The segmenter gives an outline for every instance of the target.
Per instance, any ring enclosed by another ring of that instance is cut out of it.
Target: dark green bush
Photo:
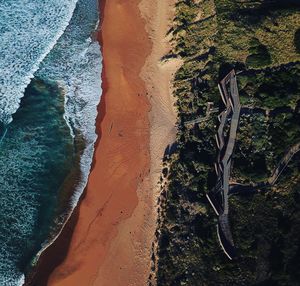
[[[250,55],[247,57],[246,62],[247,66],[251,68],[258,68],[270,65],[272,63],[270,54],[266,46],[262,45],[257,39],[255,39],[251,41],[249,51]]]

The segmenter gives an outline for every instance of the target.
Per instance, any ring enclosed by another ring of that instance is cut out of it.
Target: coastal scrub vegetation
[[[289,147],[300,141],[300,5],[298,1],[260,0],[256,1],[244,0],[187,0],[177,2],[174,24],[171,30],[173,49],[168,57],[181,57],[185,62],[176,73],[174,83],[178,114],[178,131],[175,152],[165,158],[169,168],[166,174],[169,183],[167,189],[163,194],[165,200],[163,217],[158,233],[159,240],[157,281],[159,285],[200,285],[236,286],[248,285],[300,285],[300,238],[300,154],[295,155],[275,185],[255,194],[247,194],[230,197],[230,221],[233,237],[237,248],[238,258],[232,261],[228,260],[222,251],[217,239],[216,228],[217,218],[206,198],[206,193],[217,183],[214,167],[217,151],[215,135],[218,124],[217,113],[211,114],[208,120],[199,124],[185,126],[185,122],[205,115],[207,102],[212,102],[220,111],[225,108],[222,104],[217,85],[224,75],[233,68],[236,70],[242,108],[231,178],[232,182],[255,184],[267,181]]]

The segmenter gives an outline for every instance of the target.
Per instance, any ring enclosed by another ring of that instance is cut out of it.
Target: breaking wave
[[[24,93],[25,89],[30,82],[42,61],[52,49],[68,25],[75,9],[77,0],[49,0],[45,1],[25,0],[7,0],[0,2],[0,33],[1,37],[0,54],[0,65],[1,69],[0,78],[0,122],[7,124],[12,120],[11,115],[16,112],[19,106],[20,100]]]
[[[46,194],[47,189],[40,186],[35,187],[34,176],[41,173],[33,173],[45,169],[43,156],[48,156],[46,151],[50,143],[44,139],[47,135],[44,130],[39,127],[22,126],[23,122],[19,117],[14,126],[15,116],[26,88],[33,78],[38,79],[33,89],[41,89],[38,100],[43,99],[43,93],[47,94],[48,101],[40,104],[40,108],[52,101],[50,92],[39,81],[60,87],[64,95],[64,118],[69,128],[70,134],[73,138],[73,146],[78,138],[84,142],[80,155],[80,181],[77,181],[73,195],[70,200],[71,210],[75,207],[86,185],[91,166],[95,143],[97,136],[95,132],[95,121],[97,114],[97,108],[101,94],[101,77],[102,61],[99,44],[92,39],[92,32],[97,28],[99,17],[98,13],[97,0],[5,0],[0,2],[0,31],[2,42],[0,46],[0,130],[2,124],[12,126],[1,143],[5,145],[2,151],[0,145],[0,156],[4,156],[6,161],[0,163],[0,180],[3,184],[0,188],[1,206],[0,216],[5,217],[0,226],[4,229],[8,226],[12,231],[11,235],[21,234],[20,237],[6,237],[10,233],[0,233],[0,242],[3,243],[0,253],[0,285],[8,286],[13,285],[22,285],[24,281],[24,276],[19,262],[22,245],[21,241],[25,241],[33,234],[37,224],[40,219],[41,197],[48,197],[55,201],[55,194]],[[29,249],[45,248],[49,242],[47,241]],[[62,159],[62,146],[56,154]],[[36,133],[40,137],[28,138]],[[61,126],[54,118],[52,123]],[[12,179],[11,170],[17,173]],[[27,183],[33,188],[25,189]],[[27,119],[32,120],[33,113]],[[10,151],[11,144],[15,150]],[[28,172],[33,176],[28,178]],[[22,183],[19,178],[24,179]],[[32,101],[36,100],[31,96]]]
[[[84,139],[86,147],[83,152],[80,162],[82,174],[82,180],[77,187],[73,197],[73,208],[77,203],[79,198],[86,184],[91,165],[95,142],[97,137],[95,131],[95,121],[97,114],[97,108],[101,94],[101,77],[102,61],[99,43],[97,41],[93,41],[91,32],[97,29],[99,14],[96,0],[80,0],[77,6],[69,25],[55,47],[42,63],[39,70],[36,75],[41,78],[58,82],[65,92],[65,118],[69,126],[72,137],[79,133]]]

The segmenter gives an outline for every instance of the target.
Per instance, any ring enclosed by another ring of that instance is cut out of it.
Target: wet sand
[[[131,240],[136,241],[141,226],[121,228],[119,226],[121,222],[131,217],[138,203],[137,188],[147,188],[147,182],[143,180],[149,172],[150,165],[149,146],[149,127],[148,114],[150,107],[146,93],[145,85],[139,74],[151,49],[151,43],[144,28],[144,22],[140,15],[136,0],[127,1],[109,0],[101,7],[103,20],[100,35],[103,58],[103,92],[101,102],[100,117],[97,121],[97,129],[99,136],[94,157],[94,165],[90,175],[84,199],[80,203],[78,218],[65,260],[52,272],[47,285],[124,285],[125,273],[131,265],[133,250]],[[113,257],[113,264],[110,268],[111,275],[117,274],[121,281],[114,276],[112,280],[106,282],[105,274],[102,270],[102,264]],[[111,242],[117,240],[117,256],[112,257]],[[139,220],[143,223],[143,215]],[[122,266],[125,270],[122,276]]]
[[[136,0],[114,0],[104,1],[100,0],[102,24],[99,36],[103,57],[102,87],[103,91],[96,126],[98,136],[92,169],[86,190],[65,228],[54,244],[46,250],[41,257],[34,281],[31,285],[72,285],[125,286],[129,285],[142,286],[147,284],[151,266],[151,257],[156,227],[157,211],[157,199],[159,195],[159,179],[161,172],[162,159],[166,146],[175,140],[176,131],[175,127],[176,117],[172,95],[172,78],[181,62],[177,60],[164,63],[160,60],[171,48],[166,34],[173,19],[175,0],[160,1]]]

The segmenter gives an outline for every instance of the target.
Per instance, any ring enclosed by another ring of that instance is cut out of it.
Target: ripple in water
[[[0,242],[1,246],[0,255],[0,285],[5,285],[9,281],[13,282],[25,268],[28,262],[47,237],[54,214],[59,189],[71,168],[73,160],[73,141],[63,117],[63,97],[57,87],[35,80],[27,89],[20,108],[14,116],[0,147]]]
[[[61,213],[61,208],[68,201],[69,212],[76,204],[86,184],[92,158],[94,143],[96,139],[95,128],[95,120],[101,92],[101,58],[99,44],[91,40],[91,34],[98,22],[97,0],[79,0],[74,11],[76,1],[32,0],[9,0],[4,3],[0,2],[0,34],[7,29],[1,17],[4,12],[16,9],[16,13],[9,12],[6,16],[7,24],[11,25],[13,21],[19,20],[21,24],[12,25],[5,41],[5,45],[0,44],[0,67],[4,66],[5,74],[0,76],[0,123],[0,137],[0,177],[0,285],[9,286],[21,283],[23,274],[32,259],[43,246],[49,237],[49,233],[57,230],[54,224]],[[64,186],[76,169],[73,193],[66,193]],[[23,95],[23,91],[34,71],[36,76]],[[15,41],[9,43],[13,31],[18,33]],[[38,30],[38,25],[42,25],[43,34]],[[22,24],[21,17],[29,18]],[[12,61],[12,68],[5,60]],[[8,53],[4,48],[11,49],[12,53]],[[70,11],[74,12],[70,21]],[[20,108],[18,102],[22,98]],[[60,224],[64,221],[60,217]],[[16,46],[21,42],[21,47]],[[13,75],[13,70],[18,72]]]
[[[23,95],[26,87],[29,83],[34,73],[38,68],[40,63],[51,50],[67,26],[73,14],[77,0],[41,0],[37,1],[33,0],[6,0],[0,2],[0,34],[1,38],[0,53],[0,65],[1,69],[0,78],[0,122],[7,123],[11,121],[11,115],[16,111],[19,106],[20,99]]]

